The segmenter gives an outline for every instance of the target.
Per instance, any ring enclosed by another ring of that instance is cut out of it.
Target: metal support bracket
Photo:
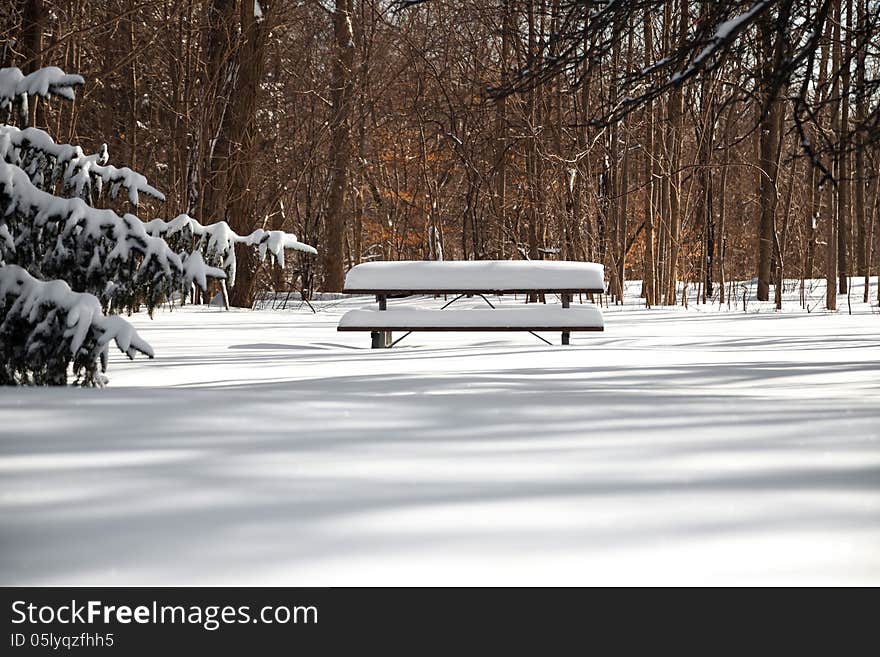
[[[571,296],[569,293],[562,293],[562,297],[561,299],[563,308],[570,308]],[[561,337],[562,345],[570,345],[570,332],[564,330]]]
[[[392,345],[392,333],[389,331],[373,331],[371,334],[371,349],[390,348]],[[376,299],[378,303],[380,312],[387,310],[387,299],[386,295],[377,295]]]

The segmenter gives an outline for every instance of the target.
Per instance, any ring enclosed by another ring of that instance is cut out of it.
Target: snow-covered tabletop
[[[595,263],[564,261],[387,261],[360,264],[352,268],[346,276],[344,291],[348,293],[446,293],[491,292],[521,293],[528,292],[604,292],[604,266]]]

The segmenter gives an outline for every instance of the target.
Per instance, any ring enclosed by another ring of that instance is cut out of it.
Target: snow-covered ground
[[[877,308],[842,299],[840,313],[824,313],[819,286],[811,291],[811,314],[797,309],[795,291],[782,314],[750,301],[744,314],[740,294],[732,311],[689,304],[689,308],[642,310],[637,301],[605,310],[606,332],[574,334],[571,347],[547,346],[528,334],[414,334],[392,350],[369,350],[369,334],[335,332],[340,315],[366,299],[318,302],[315,315],[307,307],[249,312],[190,307],[132,320],[157,353],[155,361],[112,359],[107,389],[0,390],[0,584],[181,584],[326,585],[349,584],[880,584],[880,317]]]

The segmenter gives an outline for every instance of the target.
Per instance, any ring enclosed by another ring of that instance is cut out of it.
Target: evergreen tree
[[[129,206],[136,212],[141,193],[163,202],[164,196],[139,173],[109,164],[106,146],[87,156],[79,146],[55,143],[46,132],[27,126],[29,96],[74,98],[74,87],[84,84],[82,78],[49,66],[25,76],[18,68],[0,69],[0,314],[0,384],[66,385],[70,364],[77,383],[90,386],[103,385],[109,344],[113,342],[132,359],[137,352],[153,357],[152,349],[125,320],[111,314],[136,311],[143,305],[151,314],[157,305],[177,297],[183,300],[194,285],[206,291],[208,279],[234,283],[237,243],[257,247],[261,258],[267,257],[283,267],[285,249],[316,252],[287,232],[258,230],[244,236],[234,233],[226,222],[204,225],[184,214],[168,222],[158,218],[145,223],[133,213],[120,213],[98,206],[125,191]],[[19,127],[11,124],[17,114]]]

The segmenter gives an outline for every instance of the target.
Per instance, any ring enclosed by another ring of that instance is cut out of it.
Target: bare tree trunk
[[[616,123],[608,127],[609,137],[608,193],[609,201],[607,219],[610,230],[610,235],[608,253],[611,277],[611,293],[616,302],[622,302],[622,281],[620,275],[620,262],[624,254],[620,253],[621,203],[621,174],[619,160],[621,124]],[[620,71],[620,41],[616,39],[612,47],[611,64],[611,71]],[[609,87],[609,105],[613,105],[617,100],[617,91],[616,76],[612,75]],[[613,30],[616,34],[620,32],[619,23],[615,22]]]
[[[235,14],[236,0],[211,0],[208,10],[208,30],[205,48],[207,56],[207,69],[203,83],[203,98],[205,114],[200,142],[201,158],[203,164],[197,197],[199,215],[203,221],[226,220],[226,206],[225,192],[230,148],[228,133],[229,109],[234,86]]]
[[[528,189],[529,207],[527,217],[528,258],[532,260],[539,260],[541,255],[538,249],[538,227],[540,198],[543,192],[540,188],[539,169],[538,136],[537,132],[538,116],[538,90],[531,88],[528,93],[528,141],[526,163],[526,167],[528,179]],[[536,65],[538,36],[534,0],[529,0],[527,7],[528,37],[528,45],[527,61],[530,66]],[[530,295],[530,301],[537,301],[536,295]]]
[[[136,16],[129,16],[124,19],[123,35],[128,47],[128,55],[129,61],[126,67],[126,80],[128,96],[127,101],[127,120],[126,133],[129,149],[128,166],[136,170],[138,166],[138,82],[137,65],[138,59],[134,25]]]
[[[856,144],[854,167],[854,203],[856,230],[856,274],[865,278],[864,303],[869,301],[869,267],[871,244],[871,233],[868,228],[865,193],[865,186],[867,177],[864,138],[860,135]],[[863,125],[867,113],[866,72],[866,63],[867,47],[863,44],[856,57],[856,125]],[[857,0],[858,12],[858,31],[864,32],[867,10],[867,0]]]
[[[824,230],[823,224],[833,221],[828,208],[828,199],[822,197],[827,196],[822,186],[821,174],[815,167],[811,167],[810,176],[810,216],[807,221],[807,234],[809,238],[806,254],[805,277],[812,279],[816,270],[815,259],[817,248],[820,244],[819,239],[821,230]],[[816,89],[816,100],[821,104],[825,91],[828,65],[830,54],[830,43],[832,35],[832,20],[827,20],[825,24],[820,53],[818,75]],[[802,280],[802,304],[806,307],[806,295],[805,282]],[[820,113],[816,120],[821,124],[823,117]]]
[[[19,35],[20,49],[23,60],[17,65],[26,73],[31,73],[42,66],[42,39],[47,17],[43,0],[23,0],[22,6],[21,30]]]
[[[495,258],[503,258],[504,251],[503,246],[507,224],[507,159],[508,136],[507,99],[506,95],[497,100],[495,116],[495,169],[494,173],[495,195],[495,219],[497,224]],[[512,15],[508,0],[503,0],[501,12],[503,12],[501,34],[501,68],[502,74],[506,79],[506,72],[509,65]]]
[[[873,234],[876,230],[878,234],[877,240],[878,242],[877,247],[873,249],[873,253],[880,253],[880,175],[875,175],[874,184],[872,209],[871,214],[871,230],[869,234],[873,240]],[[876,258],[878,267],[877,274],[878,281],[877,290],[877,300],[880,305],[880,257]]]
[[[784,238],[787,233],[787,229],[791,208],[795,175],[797,168],[796,163],[790,173],[789,182],[783,218],[782,237],[781,239],[775,212],[772,231],[774,254],[776,264],[774,298],[776,309],[781,311],[783,300],[785,267],[784,269]],[[784,115],[781,111],[777,117],[778,121],[777,132],[780,136],[777,151],[775,156],[776,160],[775,166],[778,172],[783,143],[782,132]]]
[[[840,214],[839,191],[836,206],[834,204],[833,190],[829,189],[828,214],[826,273],[826,309],[831,310],[837,310],[837,285],[839,248],[838,241]],[[841,19],[841,0],[835,0],[834,7],[832,45],[832,63],[831,70],[835,72],[839,71],[842,56],[840,39],[841,35],[840,23]],[[840,99],[840,79],[839,75],[834,75],[831,96],[831,101],[835,104],[832,116],[832,132],[839,136],[841,127],[840,113],[838,106]],[[835,177],[840,180],[840,157],[835,155],[834,170]]]
[[[25,74],[38,70],[42,65],[43,35],[46,25],[47,14],[45,9],[43,0],[25,0],[22,15],[21,32],[20,37],[23,60],[20,66]],[[32,126],[36,125],[38,100],[34,99],[33,103],[29,106],[28,119],[28,124]]]
[[[654,205],[655,197],[655,176],[656,166],[654,160],[656,156],[654,104],[650,102],[645,109],[646,126],[645,135],[645,175],[646,179],[645,200],[645,237],[643,263],[643,294],[648,308],[656,304],[656,282],[654,231],[655,209]],[[653,61],[653,29],[651,11],[646,8],[643,14],[644,40],[644,63],[647,68]]]
[[[231,154],[227,190],[229,223],[236,232],[244,235],[264,225],[265,217],[257,214],[257,198],[252,182],[254,171],[254,150],[257,133],[255,122],[256,112],[260,99],[260,85],[265,65],[265,43],[273,13],[269,12],[259,21],[255,18],[253,2],[242,0],[240,8],[241,38],[237,64],[238,71],[229,124],[230,140],[235,147]],[[259,263],[252,247],[243,246],[237,250],[237,275],[230,299],[232,305],[240,307],[252,307],[256,285],[256,276]]]
[[[715,111],[715,91],[710,78],[705,76],[701,85],[701,101],[702,119],[699,128],[698,162],[699,168],[697,173],[701,191],[699,203],[703,234],[703,252],[700,269],[702,285],[702,301],[704,305],[713,292],[713,270],[715,245],[714,224],[712,154],[714,149]]]
[[[780,138],[779,130],[781,106],[778,94],[773,88],[773,77],[782,52],[781,36],[775,29],[773,18],[769,13],[761,21],[762,69],[762,83],[765,89],[765,100],[766,106],[760,122],[759,133],[760,152],[759,159],[760,177],[759,181],[760,219],[758,240],[757,285],[757,300],[768,301],[772,269],[771,262],[773,253],[775,216],[777,201],[777,191],[776,187],[778,170],[776,156]]]
[[[669,146],[670,151],[669,220],[669,242],[666,305],[676,304],[678,273],[678,264],[681,242],[681,174],[679,170],[681,159],[683,124],[683,91],[680,86],[672,91],[669,106],[670,141]],[[680,44],[686,39],[689,22],[688,0],[682,0],[679,4],[679,28],[676,38]]]
[[[353,87],[355,49],[353,40],[352,17],[352,0],[336,0],[333,15],[335,50],[331,66],[331,101],[332,107],[330,159],[330,178],[323,249],[323,291],[341,291],[344,284],[343,257],[343,246],[346,223],[346,210],[345,203],[350,163],[349,118]]]
[[[850,229],[850,187],[849,152],[847,148],[841,147],[838,175],[838,201],[837,205],[838,225],[837,229],[838,271],[838,294],[848,294],[848,240]],[[847,0],[846,7],[847,14],[846,23],[844,57],[842,63],[841,80],[842,84],[841,93],[841,115],[838,136],[842,145],[849,130],[849,120],[850,104],[849,100],[850,84],[850,68],[852,17],[852,0]]]
[[[626,273],[626,259],[627,253],[629,181],[630,173],[630,133],[628,123],[622,122],[621,129],[626,131],[622,140],[623,156],[621,165],[622,169],[615,204],[619,206],[617,217],[617,229],[618,241],[616,248],[618,254],[617,263],[618,270],[617,274],[619,294],[619,302],[623,302],[624,296]],[[632,57],[634,34],[634,26],[631,19],[627,46],[627,53],[628,67],[632,67]]]
[[[732,125],[732,117],[735,105],[731,104],[724,130],[724,160],[721,177],[719,195],[718,236],[719,243],[718,250],[718,273],[720,290],[719,291],[719,304],[724,304],[726,300],[726,270],[725,266],[727,239],[726,227],[727,205],[727,187],[731,162],[730,152],[731,148],[730,132]]]

